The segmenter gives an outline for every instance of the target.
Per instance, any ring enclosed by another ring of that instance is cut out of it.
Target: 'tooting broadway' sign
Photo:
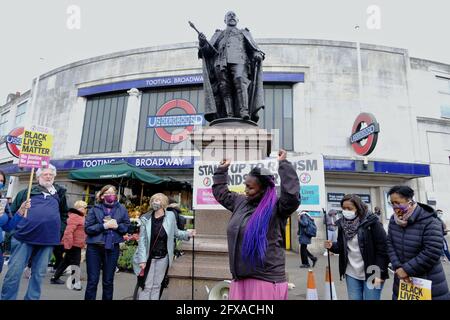
[[[296,156],[288,159],[293,165],[299,178],[301,187],[300,192],[301,201],[300,210],[321,211],[325,206],[325,187],[323,155],[308,155],[306,156]],[[224,209],[214,198],[211,187],[213,183],[212,177],[214,172],[218,165],[217,162],[196,161],[194,165],[193,205],[195,209]],[[269,159],[265,160],[244,162],[232,162],[228,171],[228,184],[231,191],[237,192],[243,194],[245,190],[244,182],[247,175],[253,167],[259,167],[268,169],[274,175],[276,187],[280,187],[280,179],[278,173],[278,163],[277,159]]]

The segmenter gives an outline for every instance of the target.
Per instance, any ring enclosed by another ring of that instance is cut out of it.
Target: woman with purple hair
[[[245,195],[240,194],[229,191],[227,184],[228,180],[228,169],[231,160],[223,160],[214,173],[212,190],[217,201],[232,213],[227,230],[230,268],[233,279],[230,290],[230,300],[287,300],[288,286],[285,273],[285,242],[284,238],[287,219],[298,207],[300,203],[299,194],[300,189],[299,180],[294,167],[286,159],[287,152],[281,149],[278,154],[280,185],[280,197],[277,197],[274,176],[267,170],[256,167],[245,177]]]

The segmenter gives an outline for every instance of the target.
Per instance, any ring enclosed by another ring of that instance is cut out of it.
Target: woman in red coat
[[[64,284],[65,282],[60,279],[61,275],[63,274],[67,267],[75,265],[79,267],[81,260],[81,249],[85,247],[86,243],[86,234],[84,230],[85,219],[85,215],[87,211],[87,203],[83,201],[78,201],[74,204],[74,208],[68,209],[69,216],[67,221],[67,225],[62,240],[65,251],[65,255],[63,260],[55,272],[54,276],[50,280],[52,284]],[[81,285],[79,281],[74,284],[73,289],[80,291],[81,289]]]

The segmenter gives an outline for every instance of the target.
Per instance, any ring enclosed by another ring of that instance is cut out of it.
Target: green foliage
[[[184,206],[181,206],[180,211],[181,209],[181,213],[182,215],[193,216],[193,212],[188,208]]]
[[[118,260],[118,265],[119,269],[128,271],[132,271],[133,270],[132,265],[133,256],[137,248],[137,246],[133,245],[126,245],[128,246],[124,246],[121,250],[121,253]]]

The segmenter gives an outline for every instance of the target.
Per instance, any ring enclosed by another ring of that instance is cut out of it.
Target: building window
[[[177,144],[169,144],[160,139],[156,133],[154,128],[147,128],[148,116],[154,116],[164,103],[174,99],[183,99],[189,101],[196,109],[198,113],[202,114],[205,112],[203,91],[201,87],[189,87],[187,88],[182,88],[151,90],[143,93],[141,103],[138,135],[136,151],[166,150],[170,150]],[[280,146],[282,146],[287,150],[293,150],[293,111],[292,86],[288,85],[268,85],[264,84],[265,100],[265,108],[258,113],[260,117],[258,125],[266,129],[279,129],[280,137]],[[169,111],[168,115],[186,114],[183,110],[176,108]],[[182,127],[168,127],[164,129],[170,133],[174,133]]]
[[[281,85],[264,85],[265,103],[264,112],[259,112],[260,118],[258,124],[262,127],[268,130],[273,129],[279,129],[279,140],[280,148],[290,151],[293,150],[293,109],[292,86],[288,85],[283,86]]]
[[[448,78],[440,77],[436,77],[437,80],[439,97],[441,113],[441,117],[446,118],[450,118],[450,79]]]
[[[450,105],[441,105],[441,117],[450,119]]]
[[[9,131],[8,124],[9,111],[5,112],[6,113],[1,114],[0,119],[0,135],[2,136],[7,135]]]
[[[80,150],[80,154],[103,153],[120,152],[122,147],[123,131],[128,99],[128,94],[116,94],[116,95],[88,98],[86,109]]]
[[[15,122],[15,126],[17,127],[22,125],[24,121],[27,108],[27,102],[25,102],[17,106],[16,113]]]

